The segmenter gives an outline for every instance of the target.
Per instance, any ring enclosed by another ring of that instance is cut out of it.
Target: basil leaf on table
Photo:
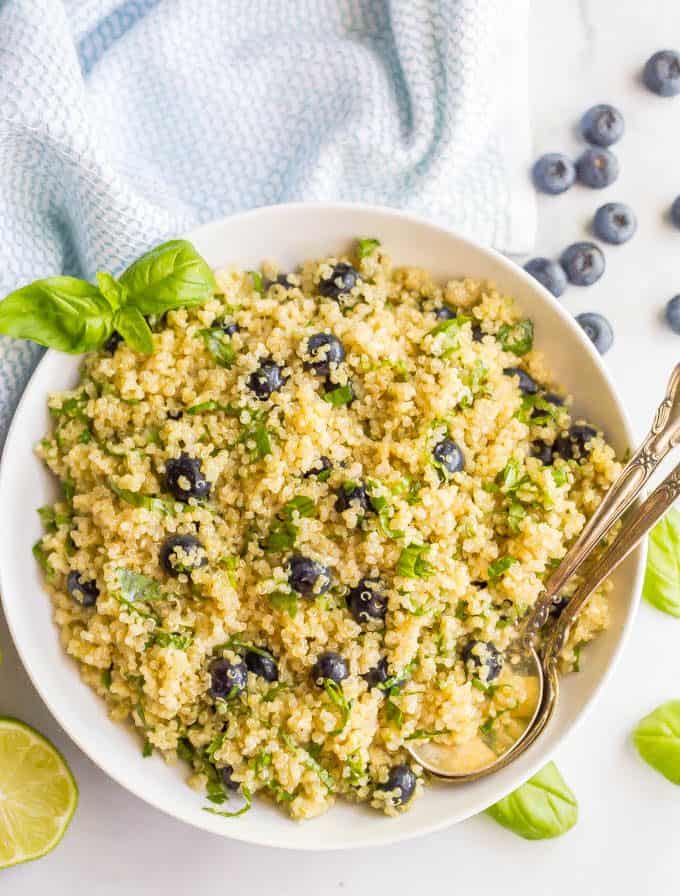
[[[151,354],[153,350],[153,336],[146,320],[138,308],[133,305],[125,305],[116,312],[114,319],[115,328],[129,346],[136,352],[143,354]]]
[[[120,283],[128,290],[130,303],[134,304],[142,314],[162,314],[171,309],[202,304],[214,294],[215,288],[214,276],[209,266],[188,241],[173,240],[156,247],[141,257],[126,269],[120,278]]]
[[[642,593],[645,600],[658,609],[675,617],[680,617],[680,512],[672,507],[652,530],[649,538],[647,563]]]
[[[578,806],[576,798],[562,777],[554,763],[550,762],[540,771],[517,789],[486,810],[489,815],[500,824],[523,838],[531,840],[547,839],[557,837],[565,833],[575,825],[578,818]]]
[[[641,757],[653,768],[674,784],[680,785],[680,700],[670,700],[660,706],[640,721],[633,733],[633,741]]]
[[[11,337],[29,339],[42,345],[70,353],[82,353],[96,349],[108,339],[113,329],[113,311],[98,288],[88,282],[65,276],[56,276],[32,283],[9,294],[0,304],[0,333]]]

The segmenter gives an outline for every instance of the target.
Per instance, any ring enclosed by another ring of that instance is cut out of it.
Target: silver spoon
[[[680,464],[636,511],[616,540],[594,564],[565,607],[548,635],[540,655],[537,649],[538,635],[548,618],[551,605],[566,583],[635,500],[661,462],[680,441],[680,363],[672,373],[664,400],[657,410],[650,432],[612,485],[601,503],[559,565],[545,583],[545,588],[523,623],[519,635],[506,652],[504,667],[497,684],[520,682],[527,696],[519,713],[513,715],[514,730],[502,740],[494,742],[482,732],[472,741],[460,746],[448,746],[429,741],[406,745],[414,759],[432,774],[453,782],[461,783],[481,778],[507,765],[527,749],[541,733],[553,714],[559,695],[557,661],[574,621],[592,593],[626,557],[673,503],[680,492]]]

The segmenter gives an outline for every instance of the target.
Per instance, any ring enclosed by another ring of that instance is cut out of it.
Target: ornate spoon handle
[[[672,448],[680,443],[680,363],[672,373],[664,399],[657,410],[651,429],[638,450],[633,455],[559,565],[546,581],[544,590],[524,623],[523,634],[528,641],[532,641],[546,620],[551,603],[574,573],[626,510],[631,505],[656,469]]]
[[[592,593],[632,551],[647,533],[662,517],[680,495],[680,465],[678,465],[635,511],[631,519],[626,523],[613,543],[588,571],[587,576],[571,597],[550,634],[545,650],[546,662],[556,659],[563,647],[571,627],[576,618]]]

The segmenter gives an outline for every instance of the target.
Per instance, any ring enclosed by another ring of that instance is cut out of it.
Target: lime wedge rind
[[[70,823],[78,803],[78,786],[62,754],[44,737],[28,725],[14,718],[0,716],[0,870],[39,858],[50,852],[62,839]]]

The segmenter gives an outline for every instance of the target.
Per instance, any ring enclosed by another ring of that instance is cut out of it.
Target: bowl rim
[[[414,213],[385,206],[356,202],[331,202],[320,200],[269,205],[221,217],[196,227],[180,238],[197,243],[228,221],[232,224],[252,218],[281,215],[314,209],[325,212],[342,211],[356,211],[397,219],[405,225],[423,226],[457,242],[462,248],[487,257],[520,281],[556,311],[563,325],[570,329],[594,362],[607,386],[626,441],[632,446],[634,442],[634,430],[617,388],[601,357],[574,318],[554,296],[518,264],[496,250],[478,243],[452,229]],[[68,722],[64,722],[59,706],[47,695],[41,682],[34,673],[14,626],[8,597],[3,583],[4,571],[0,562],[0,597],[11,638],[31,683],[59,726],[85,755],[110,778],[134,796],[167,815],[207,832],[240,842],[280,849],[307,851],[358,849],[395,844],[449,828],[483,811],[490,805],[487,799],[479,800],[456,818],[445,818],[422,824],[417,830],[395,832],[393,836],[367,836],[358,844],[281,843],[268,837],[255,837],[236,828],[221,831],[210,825],[208,819],[190,817],[189,811],[171,809],[149,795],[137,793],[120,774],[91,753],[83,739],[73,733]],[[632,554],[638,559],[630,589],[632,594],[630,606],[608,664],[575,719],[558,738],[551,751],[551,756],[578,729],[601,696],[618,664],[629,638],[639,603],[647,551],[646,540]],[[0,460],[0,507],[3,502],[6,462],[23,408],[28,401],[33,381],[46,360],[62,353],[49,348],[30,376],[12,417]],[[523,772],[517,788],[549,760],[546,756],[537,757]]]

